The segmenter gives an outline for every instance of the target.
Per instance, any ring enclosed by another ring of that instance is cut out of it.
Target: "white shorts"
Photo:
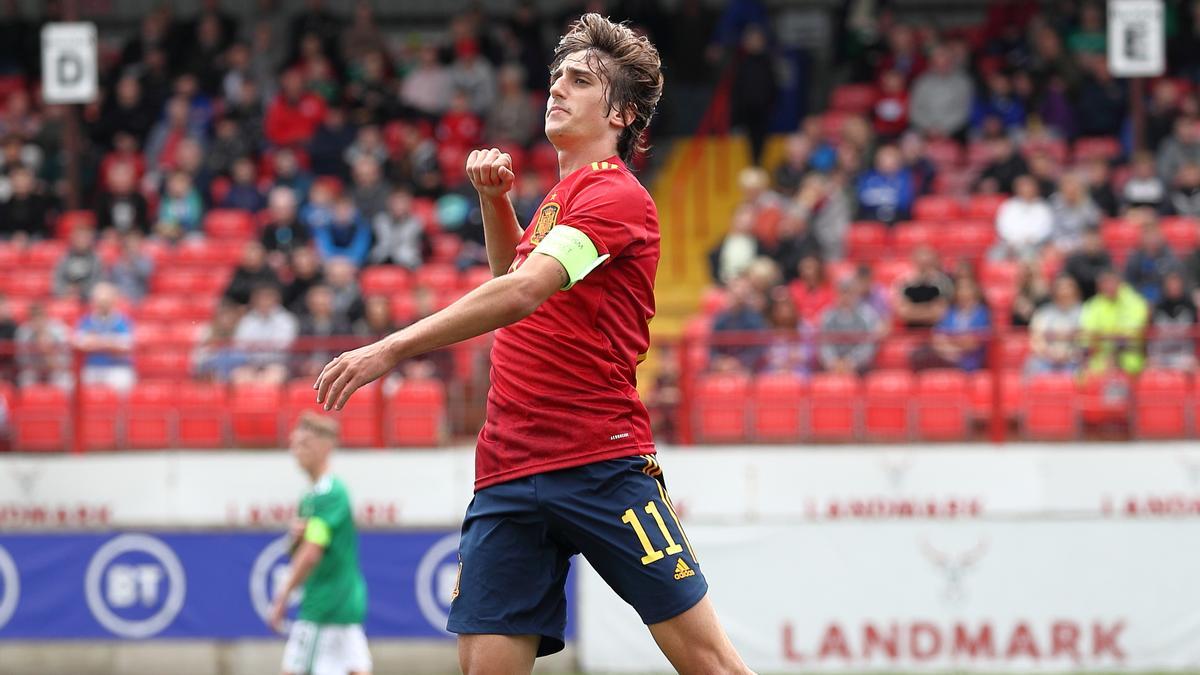
[[[361,624],[316,624],[305,621],[296,621],[292,625],[284,652],[282,664],[283,672],[298,675],[345,675],[352,672],[371,672],[372,664],[367,642]]]

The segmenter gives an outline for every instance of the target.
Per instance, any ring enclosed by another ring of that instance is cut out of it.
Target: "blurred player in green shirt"
[[[297,518],[291,527],[292,549],[291,572],[287,581],[276,594],[269,622],[276,631],[281,631],[289,595],[303,584],[304,594],[297,621],[292,624],[283,659],[283,672],[288,675],[368,675],[373,667],[362,627],[366,606],[366,586],[358,564],[358,543],[349,496],[343,482],[329,471],[330,458],[339,435],[337,421],[308,411],[300,417],[290,437],[290,451],[313,482],[312,488],[301,500]]]

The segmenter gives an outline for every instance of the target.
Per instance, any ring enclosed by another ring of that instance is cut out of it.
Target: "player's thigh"
[[[284,651],[281,667],[282,672],[286,675],[297,675],[309,672],[316,654],[318,633],[318,626],[308,621],[297,621],[292,624]]]
[[[681,614],[695,605],[707,593],[707,584],[695,555],[667,494],[656,457],[640,456],[602,462],[543,475],[544,490],[557,532],[579,550],[610,587],[636,610],[645,624],[659,623]]]
[[[698,603],[681,614],[665,621],[649,625],[649,629],[657,644],[680,675],[720,675],[752,673],[738,655],[719,621],[710,599],[706,596]]]
[[[515,675],[531,672],[536,658],[541,640],[540,636],[526,635],[467,634],[458,636],[458,651],[460,667],[464,675]]]
[[[344,675],[348,673],[368,673],[373,669],[368,646],[361,625],[326,625],[320,627],[317,643],[317,650],[313,660],[312,675]]]
[[[535,636],[539,638],[537,653],[543,656],[563,649],[566,620],[566,601],[565,586],[570,556],[574,553],[550,537],[546,518],[539,506],[532,479],[519,479],[480,490],[471,502],[463,526],[459,548],[460,566],[459,580],[451,604],[447,629],[460,635]]]

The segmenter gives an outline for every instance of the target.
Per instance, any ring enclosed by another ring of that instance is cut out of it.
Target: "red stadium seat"
[[[63,242],[46,240],[30,244],[26,252],[23,263],[28,267],[47,271],[53,268],[65,255],[66,247]]]
[[[247,447],[273,447],[279,445],[279,412],[281,400],[280,388],[273,384],[244,383],[234,385],[230,399],[230,422],[233,443],[238,446]]]
[[[1194,218],[1177,216],[1162,218],[1161,227],[1164,237],[1177,255],[1184,256],[1195,250],[1200,243],[1200,221]]]
[[[181,343],[178,334],[174,334],[163,324],[146,323],[137,325],[135,329],[133,358],[136,371],[141,378],[186,378],[189,372],[190,362],[190,344]]]
[[[1075,377],[1067,374],[1047,374],[1032,377],[1027,382],[1024,389],[1023,408],[1024,431],[1029,437],[1046,440],[1067,440],[1075,438],[1079,430],[1079,425]]]
[[[971,196],[964,214],[969,219],[993,223],[1000,207],[1009,196],[1001,194],[981,194]]]
[[[1113,257],[1115,262],[1121,264],[1127,255],[1138,245],[1140,238],[1140,229],[1135,223],[1120,219],[1106,219],[1101,226],[1101,236],[1106,248]]]
[[[492,279],[493,277],[490,267],[484,266],[474,266],[466,270],[461,276],[461,288],[464,290],[470,290],[475,288]]]
[[[431,263],[438,263],[453,264],[459,254],[462,247],[462,241],[457,235],[445,233],[439,233],[432,236],[430,240],[432,252],[431,259]]]
[[[1020,267],[1018,263],[1010,261],[998,261],[986,260],[981,267],[980,280],[985,289],[989,287],[1003,287],[1014,288],[1020,273]]]
[[[162,449],[174,447],[177,443],[178,438],[177,434],[179,397],[177,395],[178,383],[169,381],[150,381],[137,383],[129,394],[124,416],[125,445],[132,449]]]
[[[79,300],[72,298],[58,298],[46,302],[45,305],[46,314],[51,317],[60,321],[65,325],[69,327],[75,325],[84,312],[84,306]]]
[[[917,198],[913,207],[913,219],[920,221],[927,221],[938,223],[960,218],[962,210],[959,201],[952,197],[936,195],[928,195]]]
[[[865,379],[865,391],[863,407],[863,428],[866,435],[871,439],[898,441],[908,439],[911,433],[909,403],[913,396],[914,380],[912,373],[906,370],[883,370],[868,374]]]
[[[840,111],[829,111],[820,116],[821,126],[820,124],[822,139],[830,141],[839,141],[843,128],[851,115]]]
[[[316,392],[312,387],[313,381],[308,378],[294,380],[287,388],[284,426],[286,431],[290,431],[303,411],[308,410],[331,417],[340,424],[340,444],[347,447],[368,447],[380,445],[379,410],[381,388],[378,381],[369,384],[356,391],[343,410],[326,412],[316,400]]]
[[[925,157],[938,167],[939,172],[950,171],[962,164],[964,157],[963,147],[952,139],[929,139],[925,145]]]
[[[857,430],[857,403],[860,391],[859,379],[852,375],[830,374],[813,375],[810,384],[809,409],[809,435],[815,439],[833,441],[849,441],[855,438]]]
[[[411,294],[407,292],[401,292],[390,298],[390,304],[393,322],[401,325],[409,323],[416,318],[417,309],[415,300]]]
[[[991,223],[975,221],[962,221],[949,224],[938,232],[935,245],[939,253],[958,259],[983,259],[995,240],[995,228]]]
[[[869,112],[873,107],[880,93],[872,84],[844,84],[836,87],[831,93],[829,105],[829,110],[834,111],[861,114]]]
[[[888,251],[888,229],[881,223],[870,221],[860,221],[851,224],[847,233],[846,244],[848,258],[855,261],[873,261],[884,257]]]
[[[152,295],[145,298],[136,308],[134,314],[135,325],[140,329],[145,323],[165,323],[177,320],[183,315],[187,297],[175,295]]]
[[[257,229],[253,214],[239,209],[215,209],[207,213],[204,219],[204,229],[207,236],[212,239],[223,240],[245,240],[254,237]]]
[[[745,404],[749,387],[749,380],[744,374],[709,374],[700,377],[696,387],[694,414],[697,437],[703,442],[731,442],[742,441],[746,439],[747,412]]]
[[[1095,159],[1103,159],[1111,162],[1122,155],[1121,143],[1115,137],[1090,137],[1077,139],[1074,143],[1073,149],[1074,161],[1080,163]]]
[[[898,260],[884,260],[873,267],[874,275],[878,282],[882,285],[890,288],[899,285],[911,277],[914,271],[913,263],[907,259]]]
[[[122,397],[118,391],[108,387],[96,385],[91,385],[81,388],[81,430],[80,437],[83,450],[114,450],[120,447],[120,422],[123,406]]]
[[[956,370],[931,370],[918,375],[916,405],[916,431],[920,438],[930,440],[961,440],[967,437],[969,403],[967,374]]]
[[[892,254],[907,259],[917,247],[934,245],[939,228],[931,223],[923,221],[910,221],[897,224],[893,230],[892,237]]]
[[[22,252],[18,249],[16,245],[6,241],[0,241],[0,270],[10,270],[15,268],[18,264],[22,256]]]
[[[1030,340],[1028,332],[1014,330],[1006,333],[999,341],[1001,363],[1004,369],[1018,371],[1023,369],[1030,351]]]
[[[908,369],[910,365],[910,357],[912,353],[920,343],[924,342],[926,338],[915,335],[898,334],[888,336],[882,340],[875,358],[875,367],[881,370],[889,370]]]
[[[453,265],[441,263],[429,263],[416,270],[414,277],[414,284],[419,287],[424,287],[436,292],[442,292],[456,289],[458,282],[458,272]]]
[[[173,264],[190,268],[199,268],[205,271],[226,266],[228,262],[222,250],[215,246],[213,242],[207,239],[189,239],[180,244],[176,249]]]
[[[765,441],[790,442],[799,441],[803,435],[802,416],[804,406],[805,384],[803,379],[791,373],[760,374],[754,381],[752,388],[753,431],[755,439]]]
[[[214,448],[223,447],[226,442],[226,427],[229,413],[227,393],[223,384],[186,382],[178,387],[178,443],[183,448]]]
[[[446,395],[443,383],[435,380],[408,380],[396,389],[388,399],[385,415],[385,441],[386,445],[411,446],[431,446],[439,444],[444,438],[446,426]]]
[[[1086,377],[1077,384],[1077,397],[1081,418],[1084,424],[1091,426],[1128,425],[1130,418],[1133,383],[1124,375],[1106,374]]]
[[[1043,154],[1049,156],[1057,166],[1064,166],[1068,164],[1069,149],[1066,141],[1056,138],[1047,138],[1033,141],[1026,141],[1020,146],[1020,151],[1023,156],[1028,158],[1038,154]]]
[[[1191,390],[1188,376],[1182,372],[1171,370],[1149,370],[1142,373],[1135,384],[1134,395],[1134,429],[1139,438],[1180,438],[1187,436],[1189,401]]]
[[[13,433],[13,449],[20,451],[60,452],[67,450],[70,444],[70,410],[68,394],[56,387],[47,385],[29,385],[20,390],[12,415]]]
[[[392,296],[397,293],[406,292],[411,286],[411,276],[408,270],[400,266],[388,265],[376,265],[365,268],[359,277],[363,296],[378,295]]]
[[[18,269],[9,277],[6,286],[6,292],[12,296],[34,300],[45,298],[51,294],[53,281],[50,270],[37,268],[35,269]]]
[[[981,140],[978,140],[969,142],[966,149],[966,160],[969,168],[978,171],[992,161],[995,155],[991,147],[988,142]]]
[[[89,210],[70,210],[62,213],[58,218],[55,227],[55,237],[60,240],[65,241],[69,237],[70,233],[78,227],[83,227],[95,229],[97,225],[97,219],[95,213]]]
[[[992,372],[984,372],[972,373],[970,380],[971,415],[977,421],[989,421],[996,410],[993,403],[994,383]],[[1015,419],[1020,410],[1023,394],[1022,375],[1016,371],[1004,371],[1001,378],[1001,392],[1002,402],[999,413],[1007,420]]]
[[[1013,286],[988,286],[983,289],[987,304],[994,324],[1007,327],[1011,322],[1011,313],[1017,294],[1017,289]]]

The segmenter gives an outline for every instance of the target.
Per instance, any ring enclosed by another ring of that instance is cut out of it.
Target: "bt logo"
[[[440,631],[445,631],[451,602],[456,592],[459,572],[458,549],[460,534],[452,533],[435,542],[420,560],[416,572],[415,589],[417,601],[422,614],[432,627]]]
[[[182,608],[186,594],[186,580],[180,560],[167,545],[155,537],[141,534],[124,534],[109,540],[96,552],[88,566],[85,579],[85,590],[88,607],[98,622],[114,634],[130,638],[143,638],[153,636],[168,627]]]

